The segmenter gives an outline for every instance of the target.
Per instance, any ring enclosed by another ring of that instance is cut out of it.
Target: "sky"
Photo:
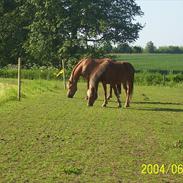
[[[136,45],[140,46],[145,47],[146,43],[150,41],[152,41],[153,42],[155,46],[159,47],[160,46],[168,46],[170,45],[183,46],[183,0],[136,0],[136,2],[141,8],[144,13],[145,14],[141,17],[137,17],[137,21],[144,25],[145,23],[145,27],[141,30],[139,34],[139,39],[132,45]]]

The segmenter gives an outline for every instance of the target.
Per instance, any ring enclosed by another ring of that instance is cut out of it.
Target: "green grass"
[[[48,85],[50,89],[45,91],[33,92],[29,98],[30,90],[25,98],[20,102],[14,101],[10,101],[2,105],[0,109],[0,182],[54,182],[73,183],[77,182],[85,183],[138,182],[155,182],[181,182],[183,181],[183,175],[172,175],[171,173],[154,175],[141,175],[141,167],[143,163],[159,164],[159,165],[172,163],[183,164],[183,138],[182,134],[183,128],[182,122],[183,116],[183,99],[182,95],[183,85],[175,88],[155,86],[135,86],[133,101],[129,109],[118,109],[114,96],[109,103],[107,108],[102,108],[103,92],[100,87],[99,94],[99,98],[94,105],[94,107],[87,107],[84,98],[86,94],[86,83],[80,83],[75,98],[69,100],[66,96],[66,91],[57,83],[59,87],[55,87],[55,83],[45,81],[44,86]],[[29,88],[29,85],[38,86],[34,81],[26,81],[23,86]]]
[[[158,70],[173,71],[183,71],[183,54],[114,54],[116,60],[127,61],[128,61],[133,64],[136,70],[153,70],[160,71]]]
[[[16,93],[16,85],[13,83],[9,82],[5,83],[7,82],[0,82],[0,103],[5,102],[9,100],[11,100],[15,99]]]
[[[21,83],[22,87],[21,88],[22,98],[30,97],[34,97],[37,94],[41,94],[48,91],[52,91],[61,87],[62,85],[62,83],[61,82],[57,80],[57,81],[36,80],[29,80],[23,79]],[[12,101],[12,100],[16,101],[17,99],[17,79],[12,79],[0,78],[0,104],[3,104],[7,102],[8,101]]]

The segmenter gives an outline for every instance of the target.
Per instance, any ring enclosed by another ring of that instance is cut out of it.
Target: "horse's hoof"
[[[127,104],[123,106],[126,108],[131,107],[128,105],[130,104]]]
[[[90,104],[87,104],[88,107],[92,107],[94,105]]]
[[[106,107],[106,104],[102,104],[102,107]]]
[[[113,97],[109,96],[108,95],[107,100],[109,100]]]
[[[120,105],[122,104],[118,105],[118,109],[119,108],[123,107]]]

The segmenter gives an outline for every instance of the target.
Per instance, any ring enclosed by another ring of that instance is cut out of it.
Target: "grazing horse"
[[[126,62],[105,62],[102,64],[95,70],[90,78],[89,84],[89,88],[87,92],[88,100],[88,106],[93,106],[94,103],[97,98],[97,95],[98,85],[100,81],[103,83],[105,95],[104,96],[104,102],[103,104],[104,108],[107,104],[106,84],[110,84],[113,89],[116,96],[117,97],[118,107],[121,107],[121,103],[118,91],[116,87],[116,85],[121,85],[122,82],[124,88],[125,87],[126,94],[126,98],[125,107],[129,107],[131,97],[133,92],[133,88],[134,76],[135,71],[133,67],[130,63]]]
[[[77,90],[77,83],[79,79],[80,76],[83,76],[87,81],[87,91],[89,87],[89,81],[90,77],[94,71],[98,68],[100,64],[111,62],[113,62],[110,58],[96,59],[86,58],[81,60],[76,65],[72,71],[71,75],[69,79],[67,87],[68,89],[67,96],[70,98],[72,98],[76,92]],[[118,85],[117,87],[119,92],[121,93],[121,85]],[[112,97],[112,87],[110,90],[110,96],[109,94],[108,99],[111,97]]]

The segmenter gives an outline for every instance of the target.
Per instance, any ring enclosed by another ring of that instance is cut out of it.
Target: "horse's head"
[[[69,98],[73,98],[73,97],[77,90],[77,82],[76,82],[72,79],[73,80],[69,80],[67,86],[68,91],[67,94],[68,99]]]
[[[88,104],[86,105],[90,106],[94,106],[93,105],[95,101],[98,97],[96,88],[94,87],[89,87],[88,92],[87,90]]]

